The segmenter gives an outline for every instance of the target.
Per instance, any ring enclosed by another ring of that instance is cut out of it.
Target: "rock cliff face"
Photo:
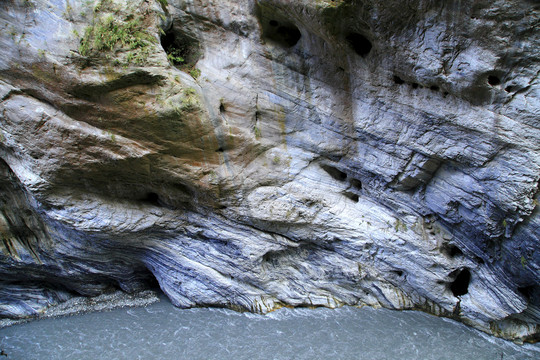
[[[540,278],[538,188],[540,173],[539,6],[535,1],[325,0],[262,0],[76,1],[8,0],[0,3],[0,244],[0,317],[30,317],[77,294],[91,296],[119,288],[127,292],[150,288],[156,281],[174,304],[184,307],[211,305],[264,313],[281,306],[311,306],[370,305],[398,309],[418,309],[457,319],[488,332],[514,340],[537,341],[540,321]]]

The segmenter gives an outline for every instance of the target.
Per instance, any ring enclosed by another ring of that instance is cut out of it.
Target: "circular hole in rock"
[[[412,83],[411,85],[413,89],[417,89],[419,86],[419,84],[417,83]]]
[[[225,107],[223,103],[221,103],[219,109],[220,113],[224,113],[225,111]]]
[[[346,38],[347,41],[356,53],[362,57],[366,57],[370,52],[372,48],[372,42],[363,35],[358,33],[350,33]]]
[[[431,85],[433,86],[430,86],[430,90],[434,91],[438,91],[440,90],[439,86],[435,85]]]
[[[502,83],[499,77],[495,75],[489,75],[488,78],[488,83],[492,86],[496,86]]]

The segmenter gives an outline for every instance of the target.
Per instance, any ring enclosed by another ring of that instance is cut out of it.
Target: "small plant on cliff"
[[[200,77],[201,73],[201,71],[200,70],[196,68],[191,68],[193,69],[189,70],[189,74],[196,80]]]
[[[129,16],[123,21],[114,17],[111,13],[101,17],[93,25],[86,28],[84,35],[80,41],[79,51],[82,56],[89,57],[98,57],[103,52],[123,49],[128,51],[126,62],[129,63],[143,64],[149,55],[149,46],[157,40],[145,30],[143,23],[143,18],[140,16]]]
[[[168,60],[174,65],[178,65],[184,63],[185,59],[181,55],[181,50],[179,49],[172,49],[167,55]]]
[[[259,127],[255,126],[254,129],[254,133],[255,137],[257,140],[260,139],[262,135],[260,130]]]

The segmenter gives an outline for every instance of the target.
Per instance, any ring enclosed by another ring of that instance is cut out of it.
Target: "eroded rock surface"
[[[399,309],[418,309],[457,319],[493,334],[520,341],[537,341],[540,321],[538,182],[540,178],[539,6],[533,1],[451,1],[269,0],[69,1],[13,0],[0,3],[0,234],[0,316],[16,318],[34,315],[77,294],[91,296],[118,289],[131,293],[158,284],[176,306],[215,305],[263,313],[281,306],[330,306],[364,304]]]

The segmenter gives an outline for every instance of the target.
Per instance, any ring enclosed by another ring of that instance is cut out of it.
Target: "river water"
[[[167,299],[146,307],[117,309],[112,311],[91,313],[75,316],[41,320],[0,329],[0,347],[7,355],[0,359],[203,359],[251,359],[333,359],[403,360],[408,359],[468,359],[479,360],[540,359],[540,345],[519,345],[489,336],[456,322],[413,311],[401,312],[382,309],[344,307],[339,309],[281,309],[266,315],[239,313],[230,310],[205,308],[185,310],[174,308]]]

